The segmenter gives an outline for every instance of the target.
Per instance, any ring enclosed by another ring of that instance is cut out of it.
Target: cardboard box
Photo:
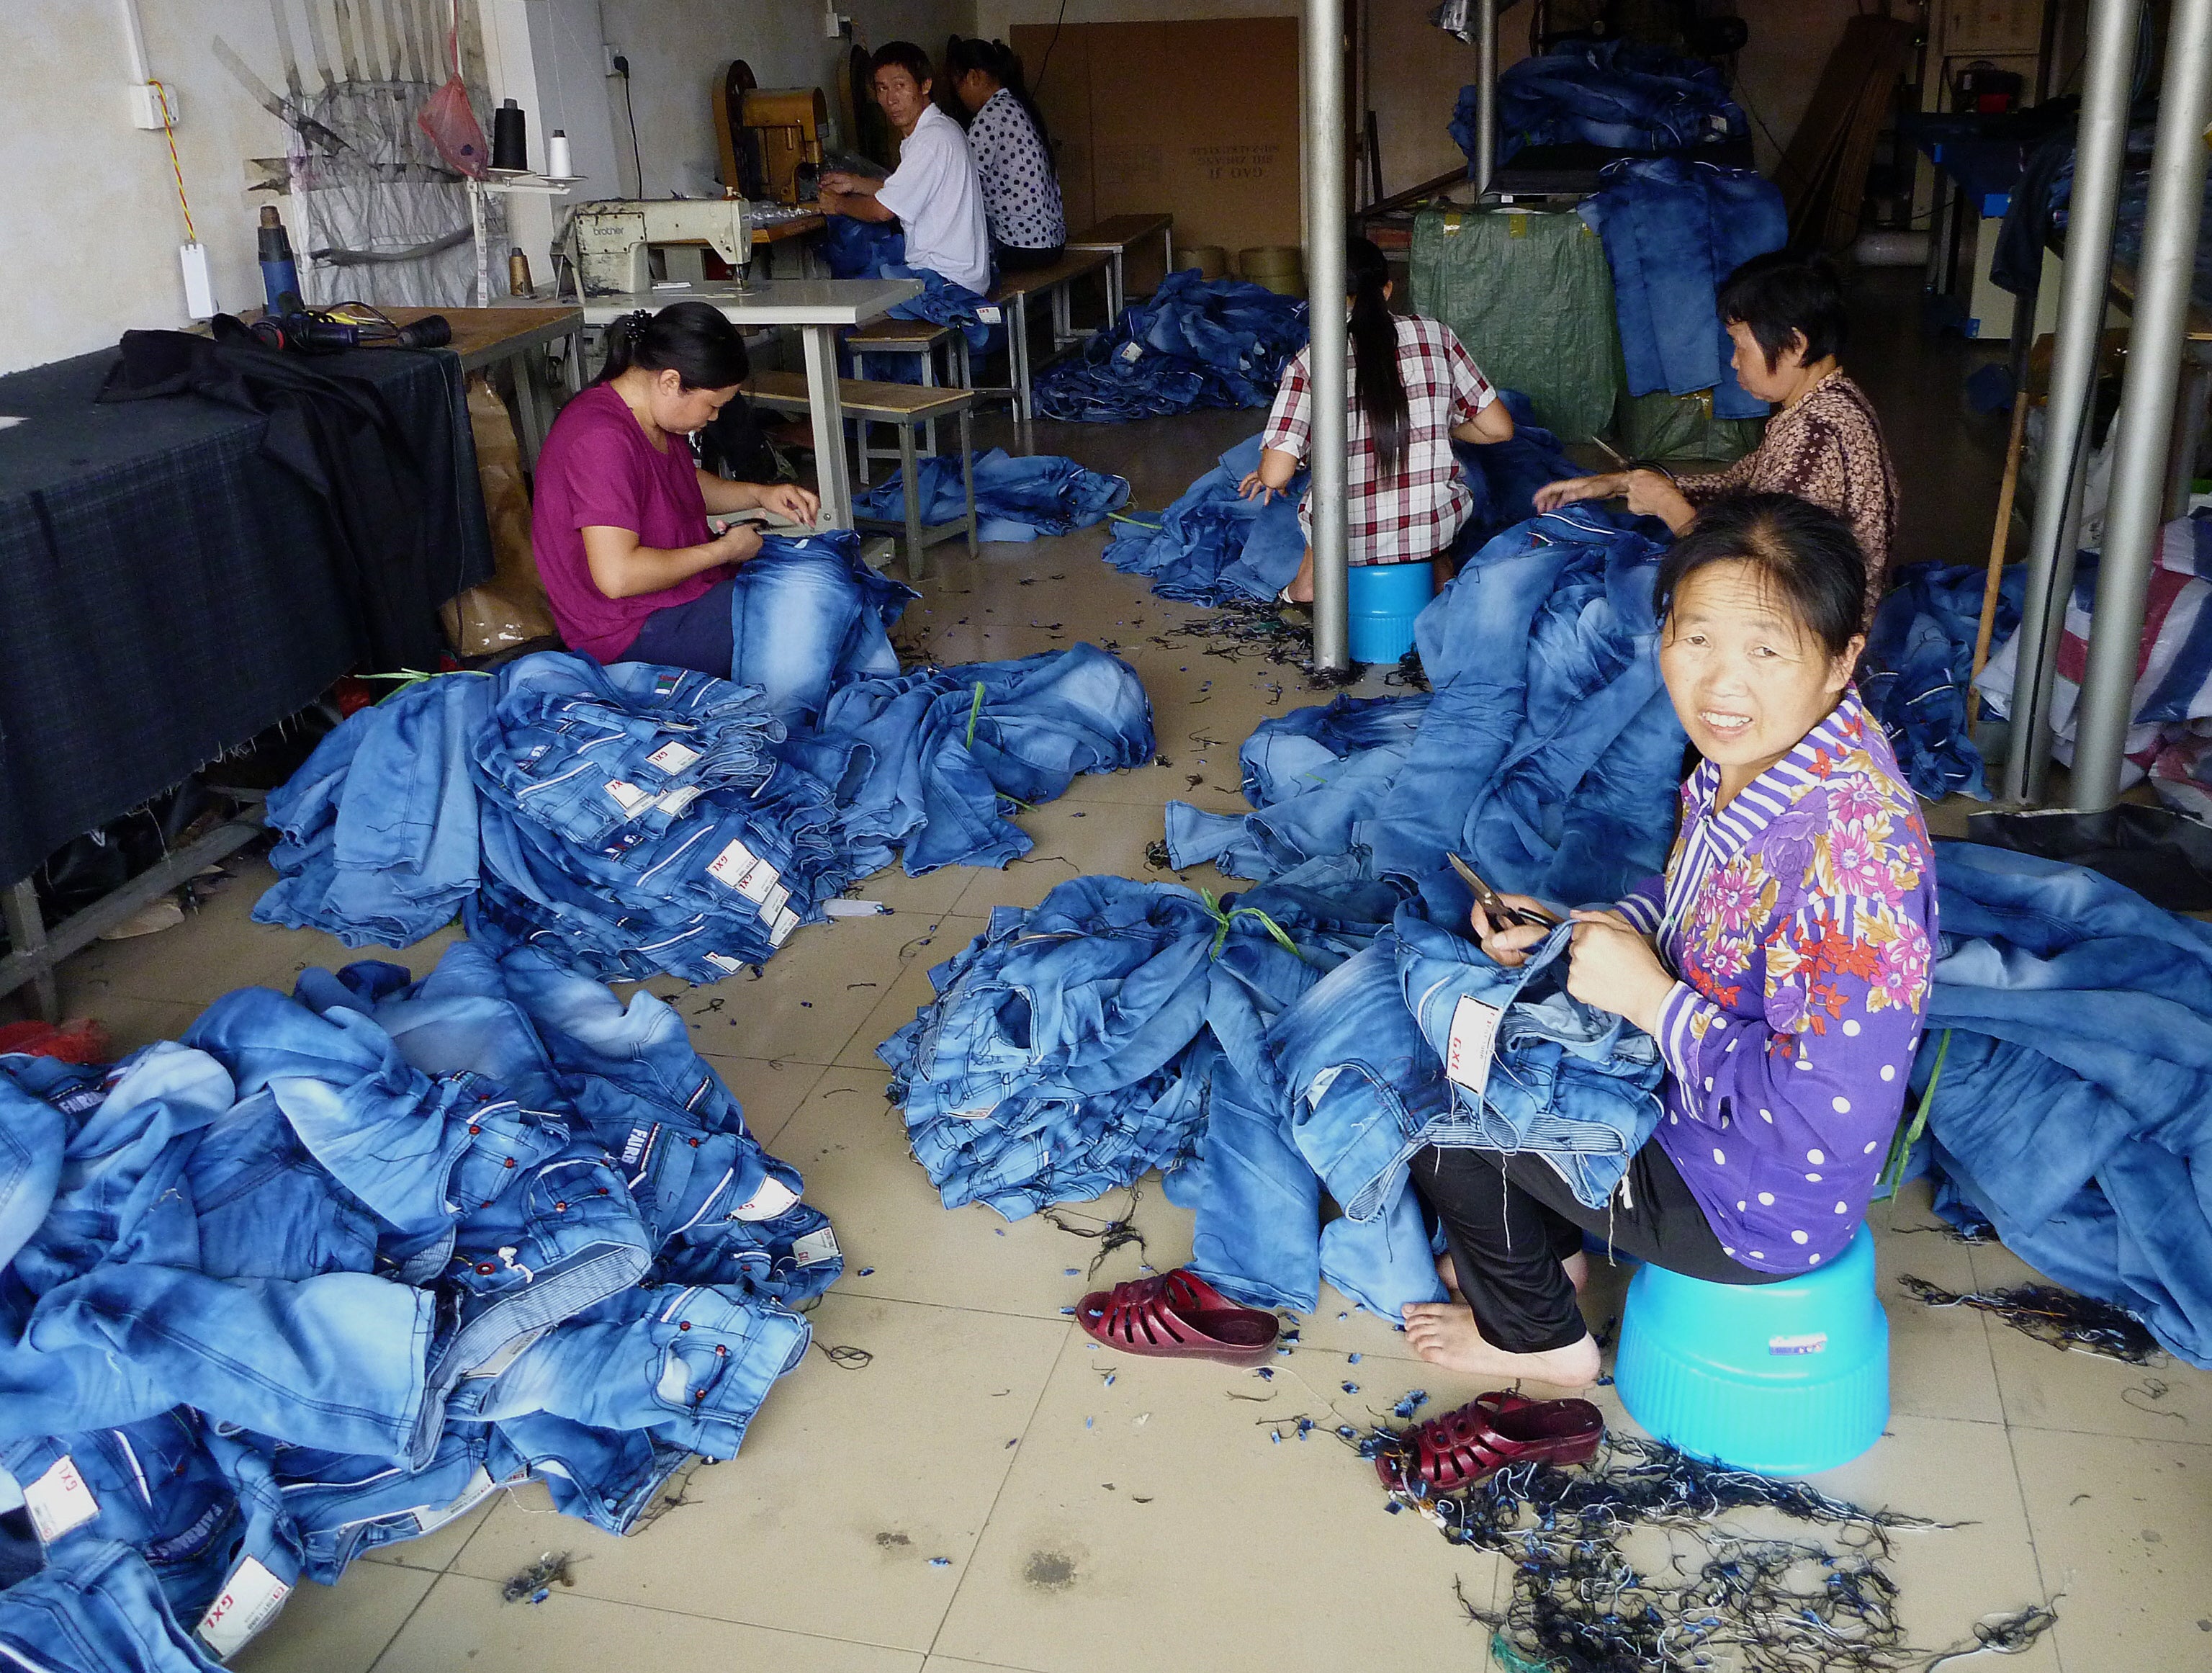
[[[1063,196],[1072,234],[1109,215],[1172,212],[1177,247],[1215,243],[1235,256],[1243,247],[1301,243],[1300,22],[1294,16],[1067,26],[1020,26],[1011,32],[1057,148]],[[1158,246],[1131,251],[1129,280],[1133,291],[1147,292],[1159,278]]]

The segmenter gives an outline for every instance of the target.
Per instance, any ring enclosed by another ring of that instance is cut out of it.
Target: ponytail
[[[980,70],[995,80],[1012,96],[1036,131],[1048,167],[1056,175],[1056,164],[1047,125],[1026,85],[1024,73],[1019,58],[1005,43],[977,38],[963,38],[955,35],[948,42],[946,58],[948,82],[957,83],[966,73]]]
[[[1388,264],[1379,246],[1365,238],[1352,238],[1347,244],[1346,275],[1352,299],[1349,332],[1353,349],[1355,399],[1366,423],[1378,464],[1378,481],[1386,486],[1398,478],[1406,455],[1409,405],[1398,364],[1396,322],[1383,291],[1389,281]]]
[[[635,366],[652,372],[674,368],[685,389],[724,389],[743,382],[750,373],[749,358],[741,333],[720,310],[702,301],[674,303],[655,313],[637,310],[616,319],[605,331],[605,359],[593,383],[606,383]]]

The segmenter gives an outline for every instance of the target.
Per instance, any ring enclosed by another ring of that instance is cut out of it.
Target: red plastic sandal
[[[1273,1313],[1235,1305],[1200,1278],[1180,1268],[1156,1277],[1119,1283],[1109,1292],[1091,1292],[1078,1305],[1077,1319],[1087,1335],[1104,1345],[1136,1356],[1206,1358],[1240,1367],[1260,1364],[1273,1355],[1280,1326]]]
[[[1376,1456],[1376,1472],[1387,1487],[1422,1498],[1452,1494],[1482,1480],[1507,1463],[1533,1460],[1560,1464],[1583,1463],[1593,1457],[1605,1430],[1602,1414],[1593,1403],[1577,1398],[1534,1402],[1510,1390],[1487,1392],[1458,1409],[1399,1433],[1396,1448]]]

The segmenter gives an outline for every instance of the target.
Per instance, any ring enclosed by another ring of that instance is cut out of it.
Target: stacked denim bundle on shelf
[[[1121,478],[1088,470],[1069,459],[1044,455],[1015,458],[995,447],[971,456],[979,540],[1025,542],[1095,525],[1127,502],[1130,485]],[[966,516],[966,489],[958,458],[933,454],[918,460],[923,524],[957,522]],[[902,470],[855,498],[854,513],[865,518],[902,519],[906,514]]]
[[[1681,58],[1639,41],[1619,40],[1562,42],[1547,53],[1522,59],[1499,74],[1497,88],[1498,155],[1503,162],[1525,145],[1588,144],[1630,152],[1659,153],[1686,150],[1704,143],[1748,137],[1745,112],[1729,97],[1726,76],[1711,63]],[[1476,154],[1476,88],[1462,88],[1449,131],[1471,161]]]
[[[1347,856],[1365,876],[1420,879],[1457,852],[1496,887],[1570,902],[1609,901],[1662,869],[1686,740],[1659,678],[1651,593],[1660,546],[1631,521],[1581,504],[1517,526],[1490,542],[1419,617],[1416,641],[1432,695],[1333,706],[1263,722],[1241,751],[1250,815],[1212,814],[1180,802],[1167,807],[1167,845],[1177,867],[1209,861],[1239,876],[1303,883],[1306,864]],[[1297,765],[1286,772],[1271,758],[1279,746]]]
[[[641,979],[661,972],[708,983],[769,958],[799,924],[820,920],[823,903],[890,861],[899,843],[915,873],[951,863],[1002,864],[1029,849],[1030,839],[1000,815],[1007,799],[1030,806],[1061,795],[1075,774],[1137,765],[1152,752],[1150,709],[1127,665],[1086,644],[1026,660],[899,675],[885,646],[808,670],[789,727],[757,689],[688,671],[548,653],[521,659],[491,675],[458,673],[418,682],[340,726],[269,803],[279,880],[254,908],[256,921],[324,929],[351,945],[410,946],[460,915],[470,934],[495,948],[531,944],[574,969],[606,979]]]
[[[1940,1210],[1994,1224],[2005,1244],[2050,1279],[2133,1311],[2169,1351],[2198,1366],[2212,1366],[2212,1214],[2203,1183],[2212,1169],[2212,926],[2157,908],[2130,890],[2086,869],[1986,846],[1940,842],[1936,848],[1943,947],[1911,1085],[1917,1098],[1942,1068],[1929,1109]]]
[[[1717,312],[1717,288],[1745,260],[1783,248],[1788,239],[1787,211],[1779,189],[1751,169],[1723,167],[1676,155],[1618,161],[1603,170],[1604,189],[1581,204],[1577,212],[1601,237],[1613,280],[1616,313],[1629,394],[1690,394],[1710,389],[1714,415],[1723,419],[1763,418],[1769,405],[1745,392],[1731,368],[1733,344]]]
[[[1032,391],[1036,411],[1046,417],[1086,422],[1113,423],[1212,407],[1266,406],[1271,402],[1285,362],[1308,340],[1306,303],[1238,280],[1204,281],[1194,268],[1169,274],[1151,299],[1127,306],[1119,321],[1089,338],[1081,352],[1058,362],[1036,377]]]
[[[1120,570],[1147,575],[1160,597],[1212,605],[1239,599],[1268,602],[1294,577],[1305,544],[1296,511],[1308,488],[1308,472],[1300,469],[1285,490],[1265,505],[1240,497],[1237,486],[1260,463],[1260,437],[1254,436],[1230,449],[1158,516],[1119,518],[1103,558]],[[1499,392],[1517,423],[1512,440],[1479,446],[1454,442],[1460,474],[1474,496],[1474,508],[1450,550],[1462,561],[1499,532],[1531,516],[1536,490],[1578,472],[1550,432],[1534,425],[1528,398],[1514,390]]]
[[[793,1308],[825,1291],[842,1268],[826,1218],[799,1201],[800,1177],[752,1140],[738,1104],[689,1044],[682,1019],[648,993],[629,1002],[526,950],[504,956],[461,944],[420,983],[388,964],[307,972],[293,998],[252,988],[218,1000],[179,1042],[157,1043],[107,1070],[0,1056],[0,1122],[15,1165],[0,1177],[0,1459],[40,1534],[34,1573],[0,1596],[0,1646],[32,1666],[149,1673],[211,1667],[265,1625],[303,1576],[329,1584],[368,1550],[432,1532],[501,1486],[542,1479],[558,1508],[616,1534],[630,1529],[687,1458],[728,1459],[771,1386],[805,1354],[809,1328]]]

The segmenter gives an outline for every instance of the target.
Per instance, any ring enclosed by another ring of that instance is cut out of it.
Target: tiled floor
[[[848,1275],[813,1316],[817,1341],[873,1356],[856,1371],[815,1354],[770,1396],[738,1460],[694,1472],[676,1509],[620,1542],[553,1515],[540,1490],[519,1490],[433,1536],[356,1565],[335,1590],[308,1586],[235,1664],[248,1673],[522,1673],[609,1669],[1120,1673],[1191,1668],[1342,1672],[1383,1664],[1482,1670],[1488,1652],[1454,1595],[1486,1604],[1501,1585],[1495,1560],[1455,1551],[1413,1517],[1386,1515],[1370,1468],[1327,1438],[1275,1444],[1271,1427],[1298,1414],[1363,1424],[1415,1385],[1448,1408],[1477,1385],[1407,1360],[1402,1335],[1328,1297],[1274,1382],[1205,1365],[1107,1360],[1061,1314],[1085,1288],[1094,1244],[1036,1219],[1008,1227],[982,1208],[945,1213],[908,1154],[872,1050],[927,994],[926,969],[963,944],[996,903],[1029,904],[1061,879],[1097,870],[1143,877],[1165,798],[1236,806],[1236,746],[1258,719],[1310,699],[1293,670],[1224,660],[1161,630],[1193,617],[1103,567],[1098,532],[939,561],[908,632],[944,660],[1016,654],[1085,638],[1117,641],[1148,683],[1167,765],[1088,781],[1024,820],[1038,847],[1009,870],[884,877],[863,887],[896,913],[805,930],[756,979],[671,993],[770,1147],[799,1167],[848,1250]],[[1905,1271],[1954,1288],[2019,1278],[2017,1261],[1935,1236],[1920,1198],[1875,1217],[1893,1337],[1894,1419],[1883,1442],[1820,1486],[1955,1526],[1902,1537],[1894,1565],[1913,1641],[1953,1645],[1983,1615],[2057,1597],[2058,1629],[2008,1668],[2166,1673],[2212,1667],[2212,1378],[2176,1364],[2142,1370],[2053,1352],[1967,1311],[1929,1311],[1893,1289]],[[177,1031],[210,997],[349,956],[326,937],[253,927],[246,916],[270,874],[257,862],[182,928],[89,952],[64,972],[70,1010],[103,1015],[126,1046]],[[1992,496],[1994,437],[1951,423],[1960,348],[1908,344],[1891,378],[1893,431],[1943,437],[1942,447],[1900,449],[1909,526],[1972,550]],[[1159,507],[1257,420],[1235,412],[1120,429],[1044,430],[1036,444],[1131,476],[1139,505]],[[1104,1261],[1099,1282],[1170,1266],[1188,1251],[1189,1219],[1146,1188],[1134,1216],[1147,1241]],[[502,1604],[499,1583],[545,1554],[563,1552],[574,1580],[538,1606]],[[1601,1272],[1589,1305],[1595,1323],[1618,1314],[1621,1275]],[[400,955],[426,969],[443,938]],[[1893,325],[1910,296],[1876,297]]]

